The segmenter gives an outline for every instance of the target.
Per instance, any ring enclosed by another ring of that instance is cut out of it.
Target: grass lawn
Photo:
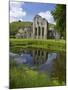
[[[51,39],[43,40],[39,39],[41,40],[37,39],[12,39],[14,38],[10,39],[10,46],[16,47],[27,48],[36,48],[45,49],[52,50],[61,51],[65,51],[65,48],[66,44],[65,40],[59,40]]]

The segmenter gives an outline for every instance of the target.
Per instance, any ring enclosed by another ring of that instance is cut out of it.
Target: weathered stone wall
[[[33,38],[36,39],[46,39],[47,38],[47,34],[48,24],[46,20],[40,16],[38,15],[37,14],[34,18],[33,23]]]
[[[18,32],[16,36],[18,38],[27,38],[40,39],[47,39],[48,25],[48,24],[47,20],[46,20],[40,16],[38,15],[36,15],[33,20],[33,24],[32,27],[28,27],[20,28],[20,30],[18,30]]]

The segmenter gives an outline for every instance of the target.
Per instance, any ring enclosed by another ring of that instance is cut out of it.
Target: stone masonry
[[[33,38],[36,39],[47,39],[47,35],[48,23],[46,19],[41,17],[42,16],[37,15],[34,17],[33,24]]]

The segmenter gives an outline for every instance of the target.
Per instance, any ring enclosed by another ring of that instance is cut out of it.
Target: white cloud
[[[49,23],[54,24],[55,24],[54,18],[53,17],[50,11],[45,11],[47,12],[41,12],[37,14],[39,15],[46,19]]]
[[[24,5],[24,2],[10,2],[10,22],[21,20],[23,20],[23,16],[26,16],[26,11],[24,11],[22,6]]]

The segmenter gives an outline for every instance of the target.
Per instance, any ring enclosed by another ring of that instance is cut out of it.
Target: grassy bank
[[[54,86],[58,85],[56,86],[60,85],[64,85],[64,84],[62,81],[61,83],[57,80],[53,78],[50,78],[45,72],[45,74],[31,70],[28,66],[23,65],[19,66],[16,65],[15,62],[11,62],[10,69],[10,88],[25,88],[29,87],[27,88],[32,87],[39,87],[50,86]]]
[[[61,51],[65,51],[65,41],[63,40],[44,40],[30,39],[10,39],[10,46],[16,47],[27,48],[36,48],[45,49],[52,50]]]

